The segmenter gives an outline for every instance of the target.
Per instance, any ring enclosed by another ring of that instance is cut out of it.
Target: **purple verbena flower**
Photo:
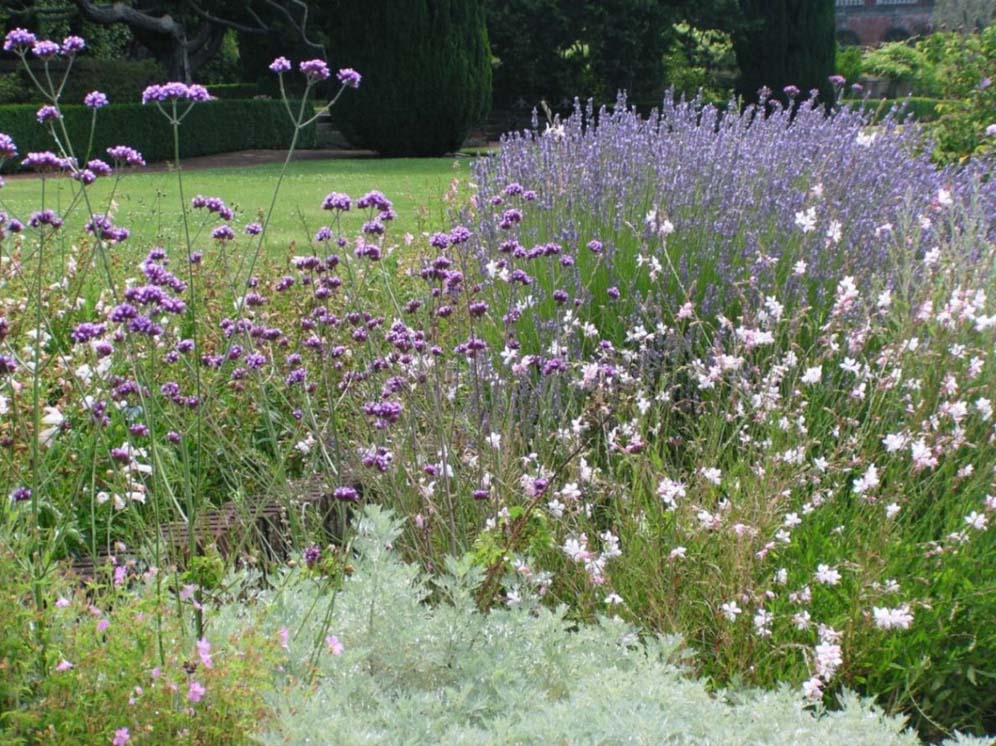
[[[106,149],[108,154],[118,165],[139,166],[145,166],[146,164],[142,154],[133,148],[123,145],[119,145]]]
[[[59,55],[61,51],[60,45],[49,40],[39,40],[32,46],[32,52],[35,57],[44,60],[50,60]]]
[[[221,242],[229,241],[235,239],[235,232],[229,225],[223,225],[214,229],[211,234],[214,239]]]
[[[209,101],[212,97],[204,86],[196,84],[189,85],[176,81],[166,83],[150,85],[144,89],[142,96],[142,103],[147,104],[151,102],[163,103],[169,101],[179,101],[184,100],[194,102]]]
[[[352,202],[351,198],[346,194],[332,192],[325,197],[322,203],[322,209],[329,210],[347,211],[351,208]]]
[[[10,31],[6,35],[3,47],[4,51],[21,54],[31,47],[37,42],[37,37],[25,29],[21,28],[15,28]]]
[[[37,228],[43,225],[49,225],[55,228],[61,227],[63,222],[52,209],[46,209],[45,210],[33,212],[30,217],[28,225],[33,228]]]
[[[36,113],[36,118],[39,123],[42,124],[49,121],[54,121],[62,118],[58,108],[51,105],[46,105],[41,107],[40,107]]]
[[[303,555],[306,564],[309,568],[314,567],[320,558],[322,551],[320,547],[316,545],[313,545],[306,548]]]
[[[18,151],[15,142],[9,135],[0,132],[0,159],[12,159],[17,157]]]
[[[87,44],[84,39],[75,35],[65,37],[62,43],[62,54],[69,56],[74,55],[84,50]]]
[[[337,74],[337,78],[342,85],[356,89],[359,87],[362,77],[358,72],[351,68],[341,68]]]
[[[327,64],[323,61],[318,59],[304,61],[299,64],[299,70],[307,77],[310,82],[314,82],[327,80],[330,76],[330,71]]]
[[[94,110],[105,107],[109,102],[107,97],[102,91],[94,90],[85,95],[84,100],[84,105],[89,108]]]
[[[290,71],[292,67],[291,63],[287,58],[280,56],[273,60],[273,62],[269,65],[269,69],[273,72],[279,74]]]
[[[392,204],[380,191],[374,190],[366,194],[357,201],[357,206],[360,210],[372,207],[378,210],[388,210],[392,208]]]
[[[359,500],[359,493],[354,487],[348,486],[342,486],[335,489],[333,493],[334,498],[340,501],[355,502]]]
[[[111,167],[105,162],[99,159],[91,159],[86,165],[86,169],[92,172],[95,176],[100,177],[109,176],[112,172]]]
[[[23,166],[41,173],[59,171],[66,169],[71,165],[68,159],[61,158],[49,151],[43,151],[41,152],[30,152],[22,162]]]

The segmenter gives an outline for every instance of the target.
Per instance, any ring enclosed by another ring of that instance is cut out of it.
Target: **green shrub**
[[[266,100],[219,100],[195,106],[182,124],[181,156],[185,158],[256,148],[282,148],[289,144],[294,129],[282,102]],[[109,106],[100,110],[91,157],[102,157],[107,147],[125,143],[137,148],[149,162],[167,160],[173,158],[173,142],[171,129],[167,121],[155,108],[136,104]],[[35,121],[35,105],[17,105],[0,108],[0,131],[8,134],[15,140],[22,155],[29,152],[53,149],[53,143],[48,130]],[[71,142],[86,143],[89,137],[91,112],[81,106],[66,106],[62,108]],[[312,125],[303,134],[303,148],[314,144],[315,129]]]
[[[5,576],[0,595],[0,725],[0,741],[4,744],[47,743],[110,744],[115,732],[128,728],[133,743],[243,744],[265,716],[264,693],[268,687],[278,647],[275,640],[262,639],[251,625],[241,625],[235,634],[207,631],[210,667],[198,656],[195,636],[176,614],[176,594],[158,592],[153,576],[142,577],[134,566],[123,566],[130,588],[112,583],[110,567],[86,591],[52,572],[40,582],[46,608],[41,614],[28,602],[35,584],[24,569],[23,558],[14,557],[4,542],[0,547],[0,568]],[[188,693],[195,682],[205,690],[202,698],[194,703]]]
[[[674,24],[675,37],[665,57],[666,76],[669,84],[682,93],[693,96],[700,90],[707,98],[727,101],[737,73],[736,61],[730,36],[723,32],[715,30],[702,30],[688,24]]]
[[[247,618],[277,638],[280,629],[289,630],[283,678],[292,683],[269,700],[276,713],[261,740],[264,744],[304,744],[321,734],[322,743],[435,744],[661,743],[682,744],[918,744],[918,738],[869,704],[845,693],[836,712],[812,708],[792,692],[729,692],[713,697],[702,683],[687,678],[681,668],[678,640],[671,637],[641,638],[637,630],[617,617],[575,626],[566,619],[566,606],[551,611],[525,590],[510,595],[507,607],[480,614],[473,600],[485,572],[468,561],[448,560],[446,574],[429,579],[388,550],[400,535],[401,524],[379,508],[369,507],[358,526],[356,570],[333,598],[310,574],[294,571],[279,579],[279,590],[259,595],[249,609],[236,601],[214,622],[228,634]],[[440,603],[428,605],[424,602],[433,592]],[[297,684],[315,674],[314,685]]]
[[[837,74],[842,75],[848,82],[858,82],[864,73],[863,54],[861,47],[850,45],[843,45],[837,44],[836,57],[835,65]]]
[[[393,156],[436,156],[459,150],[471,127],[487,114],[491,90],[490,56],[482,0],[394,0],[388,3],[341,2],[330,34],[337,65],[355,68],[363,74],[363,82],[356,94],[343,99],[333,117],[350,143]]]
[[[996,24],[976,33],[939,32],[928,36],[912,45],[904,43],[887,44],[865,54],[863,63],[866,71],[887,78],[890,96],[907,89],[916,97],[936,97],[942,99],[932,106],[928,117],[914,107],[913,112],[919,121],[936,120],[929,130],[935,144],[934,159],[946,163],[992,151],[996,138],[986,135],[986,128],[996,121],[996,87],[991,83],[996,77]]]
[[[0,74],[0,105],[7,104],[23,103],[31,100],[31,89],[21,78],[17,73],[9,73],[7,74]]]

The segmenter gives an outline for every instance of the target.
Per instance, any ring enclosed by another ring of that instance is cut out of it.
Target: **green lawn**
[[[469,176],[469,158],[408,159],[355,158],[292,163],[283,182],[267,240],[267,252],[282,253],[295,241],[299,244],[333,216],[320,209],[322,199],[329,191],[346,192],[355,198],[377,188],[393,201],[398,217],[389,234],[399,242],[405,233],[439,229],[446,223],[445,206],[441,199],[453,178],[460,178],[464,186]],[[129,227],[133,235],[127,244],[143,249],[153,244],[177,246],[182,235],[177,176],[173,172],[127,174],[119,183],[114,199],[118,206],[115,223]],[[183,188],[187,203],[196,194],[220,197],[238,212],[232,225],[240,235],[243,225],[258,220],[268,207],[282,163],[241,168],[224,168],[185,171]],[[0,208],[25,221],[31,211],[39,209],[42,194],[41,180],[11,179],[0,193]],[[49,180],[45,192],[46,206],[62,211],[71,202],[76,184],[65,179]],[[111,197],[112,177],[90,186],[91,201],[103,211]],[[85,208],[77,206],[66,220],[67,231],[78,231],[86,220]],[[364,215],[354,211],[347,214],[347,226],[358,230]],[[210,242],[208,230],[199,231],[196,246],[203,249]],[[193,213],[193,230],[203,225],[204,210]],[[206,229],[214,228],[218,221],[212,219]]]

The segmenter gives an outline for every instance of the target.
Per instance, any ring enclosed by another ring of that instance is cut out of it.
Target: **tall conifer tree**
[[[329,57],[335,67],[353,67],[363,75],[362,85],[356,93],[342,99],[333,113],[334,120],[351,143],[393,156],[436,156],[459,149],[471,127],[488,113],[491,90],[491,64],[483,0],[385,0],[373,4],[364,0],[337,0],[329,33]]]

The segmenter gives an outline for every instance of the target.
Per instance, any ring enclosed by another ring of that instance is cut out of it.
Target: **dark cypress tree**
[[[384,0],[372,3],[367,0],[337,0],[331,19],[329,53],[334,67],[352,67],[364,76],[359,90],[341,99],[333,112],[333,120],[352,144],[391,156],[437,156],[459,149],[472,126],[480,121],[489,111],[491,90],[491,64],[483,0]]]
[[[737,93],[749,101],[757,100],[757,91],[765,85],[784,101],[783,88],[794,84],[804,95],[813,89],[818,89],[823,100],[829,102],[832,96],[832,87],[828,79],[835,71],[835,0],[740,0],[743,17],[738,31],[734,35],[734,48],[741,73],[737,86]]]

